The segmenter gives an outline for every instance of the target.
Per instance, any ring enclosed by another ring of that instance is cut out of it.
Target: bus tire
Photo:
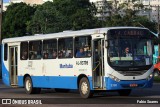
[[[89,98],[93,96],[93,93],[90,89],[90,87],[88,79],[85,77],[84,77],[80,80],[79,85],[79,91],[82,98]]]
[[[40,89],[38,88],[33,88],[33,84],[31,79],[28,75],[25,79],[25,91],[27,94],[31,94],[40,93]]]
[[[118,90],[119,95],[122,96],[129,96],[132,90],[130,89],[124,89],[122,90]]]
[[[55,88],[55,91],[58,92],[66,93],[69,92],[69,89],[63,89]]]

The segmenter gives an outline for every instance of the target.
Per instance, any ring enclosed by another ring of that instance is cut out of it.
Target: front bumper
[[[148,80],[147,79],[139,80],[122,80],[118,82],[108,77],[105,78],[106,84],[106,89],[109,90],[113,90],[128,89],[143,88],[151,88],[153,84],[153,77]],[[133,83],[133,85],[136,84],[136,86],[131,86]]]

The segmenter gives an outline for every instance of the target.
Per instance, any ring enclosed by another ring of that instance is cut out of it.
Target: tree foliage
[[[137,16],[137,11],[145,7],[141,4],[134,4],[134,8],[128,8],[127,6],[131,4],[123,4],[118,6],[120,7],[117,7],[116,0],[114,0],[115,4],[111,2],[110,1],[107,5],[110,11],[110,16],[105,19],[107,20],[98,20],[95,16],[97,9],[96,9],[94,4],[90,3],[89,0],[54,0],[54,2],[45,2],[45,3],[41,5],[31,6],[24,3],[17,3],[9,5],[7,11],[3,12],[2,29],[2,34],[3,38],[9,37],[22,36],[36,34],[42,33],[44,34],[58,32],[66,30],[74,30],[87,29],[101,27],[105,27],[126,26],[143,26],[155,32],[156,32],[156,27],[157,27],[155,22],[151,22],[147,17],[143,16]],[[118,14],[118,10],[123,10],[124,14],[125,15]]]
[[[54,0],[54,2],[47,2],[37,8],[33,17],[29,24],[28,29],[32,34],[39,33],[46,33],[57,32],[65,30],[77,30],[81,29],[92,28],[97,27],[98,23],[97,18],[94,17],[95,8],[94,7],[89,1],[90,0]]]
[[[35,7],[33,6],[28,5],[24,3],[15,3],[10,5],[9,5],[7,9],[8,10],[3,13],[2,28],[2,38],[11,37],[19,36],[23,36],[27,34],[26,28],[27,26],[27,21],[31,20],[31,18],[35,11]]]

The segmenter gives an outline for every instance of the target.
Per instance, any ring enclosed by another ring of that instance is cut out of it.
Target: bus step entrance
[[[95,87],[94,86],[94,90],[107,90],[105,88]]]
[[[19,86],[16,84],[11,84],[11,87],[16,88]]]

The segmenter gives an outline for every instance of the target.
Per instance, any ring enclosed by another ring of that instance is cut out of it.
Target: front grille
[[[119,73],[125,76],[137,76],[142,75],[146,72],[148,71],[146,70],[142,70],[144,71],[118,71]]]

